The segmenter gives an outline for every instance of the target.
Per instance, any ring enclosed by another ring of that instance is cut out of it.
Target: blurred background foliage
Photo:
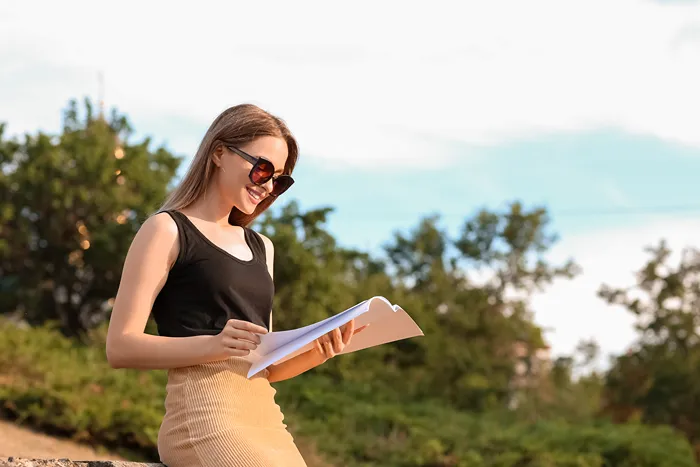
[[[256,221],[255,228],[270,237],[276,246],[274,325],[277,331],[308,324],[377,294],[403,306],[425,332],[425,336],[346,355],[298,377],[275,385],[287,422],[312,465],[373,466],[694,466],[700,450],[700,348],[698,344],[700,254],[688,248],[679,264],[669,264],[670,252],[663,241],[649,250],[649,262],[639,266],[638,285],[629,291],[601,284],[600,296],[638,316],[639,342],[626,354],[615,357],[604,372],[590,365],[599,352],[595,342],[581,342],[575,355],[553,358],[531,313],[530,298],[535,291],[545,290],[554,279],[575,277],[579,270],[574,260],[552,265],[546,255],[556,240],[546,208],[513,202],[505,209],[466,213],[457,237],[448,236],[438,215],[417,218],[414,229],[394,233],[376,255],[340,246],[327,228],[331,206],[304,211],[293,201],[282,202]],[[80,106],[73,100],[65,109],[61,135],[37,134],[8,139],[0,125],[0,405],[5,416],[47,431],[115,449],[139,459],[157,459],[155,444],[162,414],[166,375],[163,371],[110,370],[104,355],[105,330],[127,250],[138,227],[163,201],[183,160],[162,147],[154,149],[148,138],[136,142],[127,117],[115,110],[107,117],[87,100]]]

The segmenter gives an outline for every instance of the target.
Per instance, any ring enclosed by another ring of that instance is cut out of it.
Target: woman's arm
[[[156,297],[165,283],[170,269],[174,263],[179,251],[177,226],[167,213],[162,213],[149,218],[141,227],[133,240],[126,257],[121,279],[110,320],[106,345],[107,358],[112,368],[166,369],[193,365],[217,360],[236,355],[246,355],[257,346],[259,339],[254,333],[268,332],[263,327],[232,319],[222,334],[178,338],[149,335],[144,332],[146,324]],[[242,339],[251,341],[247,345]]]
[[[319,352],[315,348],[296,356],[279,364],[273,364],[267,368],[269,372],[268,377],[268,381],[272,383],[281,381],[295,377],[323,363],[329,359]]]

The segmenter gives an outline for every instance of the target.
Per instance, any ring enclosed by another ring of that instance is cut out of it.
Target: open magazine
[[[250,353],[248,357],[252,364],[247,376],[249,378],[275,363],[279,363],[312,349],[316,339],[341,326],[355,318],[355,329],[370,323],[367,328],[351,337],[350,342],[340,354],[344,354],[403,339],[425,335],[408,314],[399,305],[392,305],[385,297],[375,296],[331,317],[307,326],[291,330],[271,332],[260,336],[261,342],[255,351]]]

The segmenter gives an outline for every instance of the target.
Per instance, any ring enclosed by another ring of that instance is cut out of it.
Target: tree
[[[489,287],[501,295],[511,292],[519,292],[527,297],[559,277],[572,278],[581,271],[571,258],[561,266],[551,266],[543,256],[558,241],[558,236],[549,230],[550,219],[545,208],[534,208],[528,212],[519,202],[513,202],[507,211],[499,213],[486,210],[482,210],[464,224],[460,238],[454,243],[461,254],[461,260],[469,266],[479,269],[485,268],[490,274]]]
[[[66,334],[77,335],[105,319],[110,307],[110,299],[115,295],[124,258],[133,235],[145,218],[155,210],[165,197],[169,184],[181,161],[163,147],[151,151],[149,138],[135,142],[128,141],[132,131],[126,117],[113,110],[109,119],[94,113],[90,101],[86,100],[82,117],[75,101],[70,102],[64,113],[62,133],[55,136],[39,132],[35,135],[25,135],[21,141],[5,138],[0,126],[0,272],[0,301],[3,311],[17,311],[33,325],[55,319]]]
[[[435,216],[424,218],[410,234],[395,234],[393,241],[386,245],[390,271],[396,271],[397,284],[405,289],[411,305],[411,312],[428,331],[425,338],[400,344],[404,365],[420,375],[412,379],[421,382],[418,391],[423,396],[437,395],[448,398],[458,407],[468,409],[483,409],[504,404],[511,395],[515,364],[520,357],[515,354],[517,345],[522,344],[529,357],[545,346],[540,328],[533,323],[528,303],[531,293],[557,277],[573,277],[577,267],[570,261],[561,266],[553,266],[542,257],[557,238],[548,231],[548,218],[544,209],[525,210],[518,202],[511,204],[505,212],[482,210],[465,221],[460,237],[452,240],[438,225],[439,218]]]
[[[614,288],[607,285],[601,286],[599,294],[611,304],[620,305],[636,316],[639,336],[634,346],[627,354],[617,357],[606,378],[604,412],[619,422],[635,420],[656,424],[669,424],[683,431],[695,446],[696,452],[700,453],[700,340],[699,328],[700,322],[700,251],[690,248],[683,250],[676,266],[670,264],[672,252],[663,240],[655,247],[645,249],[652,256],[637,274],[637,284],[630,288]]]
[[[361,357],[352,354],[330,362],[314,372],[375,387],[383,385],[398,398],[445,399],[457,407],[479,410],[494,406],[502,407],[509,398],[515,361],[514,346],[523,342],[531,353],[543,346],[541,331],[531,320],[526,296],[509,297],[505,287],[487,285],[469,278],[474,262],[498,276],[513,290],[521,290],[533,285],[541,286],[546,279],[571,273],[571,268],[554,267],[540,257],[533,265],[529,262],[534,250],[544,254],[543,238],[550,238],[542,210],[524,212],[518,203],[505,213],[482,212],[465,222],[465,230],[485,241],[475,245],[467,234],[453,240],[440,226],[438,215],[421,219],[415,228],[407,232],[397,232],[384,246],[385,255],[376,258],[362,252],[341,247],[324,226],[332,209],[325,208],[302,212],[293,202],[269,211],[259,221],[259,229],[273,240],[277,257],[275,264],[276,295],[273,316],[276,329],[288,329],[324,318],[373,295],[383,295],[405,307],[425,332],[425,337],[405,340],[363,351]],[[521,236],[513,233],[523,226],[530,232]],[[509,235],[521,242],[515,247]],[[396,385],[396,380],[403,381],[399,391]]]
[[[540,374],[536,385],[521,392],[516,409],[518,416],[531,422],[546,420],[560,420],[572,423],[591,422],[599,416],[601,395],[604,382],[603,375],[595,369],[593,364],[599,352],[599,348],[596,342],[592,340],[583,340],[577,346],[573,355],[559,356],[552,362],[550,371]]]

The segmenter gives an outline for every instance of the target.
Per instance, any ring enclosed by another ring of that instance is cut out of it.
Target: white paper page
[[[295,340],[300,338],[306,334],[323,325],[329,321],[350,312],[367,302],[362,302],[337,314],[316,323],[292,330],[276,331],[266,334],[260,335],[261,341],[255,352],[256,356],[251,360],[255,361],[265,356],[279,348]]]
[[[271,333],[262,337],[268,338],[266,354],[256,352],[250,354],[252,365],[248,373],[248,377],[252,376],[273,363],[278,363],[311,349],[314,340],[335,329],[340,327],[355,318],[357,328],[372,322],[368,328],[355,335],[350,343],[341,354],[343,354],[393,341],[411,337],[422,336],[423,332],[403,309],[390,303],[383,297],[373,297],[338,314],[319,322],[296,330]],[[268,339],[273,333],[282,336],[277,339]]]
[[[286,355],[298,350],[310,342],[339,327],[368,310],[367,302],[363,302],[347,310],[318,323],[311,325],[311,330],[299,333],[298,337],[279,346],[273,347],[271,351],[263,355],[257,353],[251,360],[253,363],[248,373],[248,378],[270,365],[276,362]],[[305,328],[300,328],[298,331]]]
[[[340,354],[345,354],[406,338],[416,337],[424,335],[422,331],[408,314],[398,305],[390,306],[387,301],[370,299],[369,310],[356,318],[356,329],[368,323],[372,323],[369,327],[354,335],[350,343]],[[298,355],[311,350],[314,346],[313,341],[287,355],[274,363],[281,363]]]

